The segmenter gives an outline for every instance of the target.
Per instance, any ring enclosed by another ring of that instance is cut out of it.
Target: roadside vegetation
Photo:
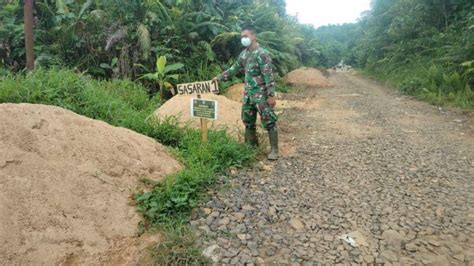
[[[320,62],[328,67],[333,66],[343,59],[348,64],[363,70],[365,74],[379,80],[385,81],[406,93],[438,105],[449,105],[474,110],[474,5],[472,1],[466,0],[426,0],[418,1],[386,0],[374,0],[370,11],[366,12],[356,24],[335,25],[322,27],[316,30],[316,36],[321,45],[321,52],[323,57]]]
[[[309,25],[298,24],[297,19],[286,14],[284,0],[209,1],[172,0],[148,1],[40,0],[35,3],[35,47],[37,67],[65,67],[102,79],[126,78],[133,80],[139,79],[151,95],[161,92],[163,98],[170,98],[170,85],[198,80],[209,80],[231,64],[241,50],[239,42],[239,28],[246,23],[254,24],[259,32],[259,42],[271,51],[277,75],[282,76],[291,70],[301,66],[332,67],[342,60],[372,77],[389,83],[404,92],[435,104],[456,106],[469,109],[474,109],[474,4],[468,0],[430,0],[414,1],[392,0],[374,0],[369,11],[363,14],[357,23],[353,24],[324,26],[317,29]],[[21,1],[11,0],[0,3],[0,77],[9,71],[18,72],[25,68],[25,58]],[[163,55],[171,65],[182,66],[159,80],[152,78],[150,73],[158,73],[155,65],[156,59]],[[242,81],[237,78],[229,83],[236,83]]]

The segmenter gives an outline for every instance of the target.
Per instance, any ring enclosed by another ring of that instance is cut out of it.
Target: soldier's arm
[[[272,60],[268,52],[263,52],[265,53],[261,53],[258,59],[259,66],[262,74],[263,79],[265,83],[267,94],[270,98],[275,96],[275,82],[273,77]]]
[[[217,77],[218,80],[221,81],[225,81],[237,74],[243,70],[243,66],[242,53],[238,58],[236,62],[228,69],[218,76]]]

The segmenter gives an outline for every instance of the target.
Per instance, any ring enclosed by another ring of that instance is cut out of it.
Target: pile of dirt
[[[216,100],[218,103],[218,111],[217,120],[209,122],[209,128],[220,129],[227,129],[232,136],[240,136],[242,131],[244,130],[244,126],[241,120],[241,104],[235,101],[230,100],[224,96],[212,94],[207,94],[202,96],[203,99],[212,100]],[[196,95],[177,95],[172,98],[155,111],[154,115],[160,119],[164,119],[168,117],[173,117],[177,118],[178,122],[184,125],[189,125],[194,128],[200,128],[200,119],[191,117],[190,103],[192,98],[196,98]]]
[[[168,154],[163,146],[152,139],[124,128],[114,127],[106,123],[87,118],[57,107],[27,104],[0,104],[0,179],[0,264],[72,264],[135,263],[145,240],[136,237],[138,221],[142,220],[132,204],[131,196],[139,185],[138,178],[146,178],[156,181],[162,180],[164,176],[180,169],[180,164]]]
[[[240,84],[236,84],[230,87],[225,91],[224,96],[225,96],[230,99],[237,102],[242,102],[243,97],[245,88],[245,84],[243,83],[238,83]]]
[[[301,68],[291,72],[287,74],[284,78],[285,83],[291,86],[309,88],[331,88],[335,86],[324,76],[322,72],[317,69],[313,68]]]

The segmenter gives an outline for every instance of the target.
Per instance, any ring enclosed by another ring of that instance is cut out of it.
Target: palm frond
[[[174,63],[176,64],[167,65],[164,70],[164,72],[165,74],[169,72],[178,70],[184,67],[184,64],[180,63]]]
[[[240,37],[240,33],[238,32],[224,32],[222,33],[217,35],[211,42],[212,45],[219,44],[225,45],[226,44],[230,41],[234,40],[235,38]]]
[[[203,22],[193,27],[191,31],[193,31],[199,28],[212,26],[213,27],[220,28],[228,31],[229,30],[230,30],[227,26],[216,22],[208,21],[207,22]]]

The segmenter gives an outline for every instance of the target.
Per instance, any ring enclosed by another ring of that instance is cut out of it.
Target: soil
[[[108,263],[133,264],[142,259],[146,252],[142,252],[148,245],[159,240],[159,236],[147,236],[137,237],[137,223],[142,220],[133,205],[132,194],[136,192],[141,177],[160,182],[166,175],[181,169],[180,164],[168,154],[164,147],[152,139],[124,128],[113,127],[103,122],[90,119],[60,108],[51,106],[26,104],[0,104],[0,208],[0,264],[13,265],[48,264],[99,264]]]
[[[226,98],[229,97],[236,97],[240,89],[240,85],[236,85],[231,88],[230,93],[225,96],[210,94],[203,95],[202,98],[218,101],[219,110],[218,113],[218,119],[210,123],[209,127],[213,129],[227,129],[228,133],[239,141],[243,143],[245,126],[241,120],[241,113],[242,103]],[[196,129],[200,129],[200,120],[190,116],[190,103],[191,99],[197,97],[190,95],[180,95],[174,97],[168,101],[156,111],[154,115],[161,120],[170,117],[176,118],[181,125],[188,125]],[[283,134],[280,139],[281,154],[289,156],[295,153],[295,148],[287,134]],[[257,127],[259,143],[262,150],[268,150],[269,148],[267,132],[261,126],[260,116],[258,114],[257,119]],[[278,115],[282,115],[290,105],[287,101],[285,104],[277,104],[275,111]],[[289,128],[283,128],[282,131],[284,133]]]
[[[280,133],[291,141],[296,150],[292,156],[285,155],[275,163],[264,160],[253,169],[238,171],[233,169],[222,181],[226,188],[210,192],[210,200],[195,211],[191,225],[205,250],[212,251],[211,258],[218,264],[232,264],[333,265],[337,264],[460,265],[472,265],[474,261],[474,124],[472,114],[436,107],[418,101],[351,73],[333,73],[328,80],[336,86],[332,89],[299,89],[283,96],[287,107],[280,117]]]
[[[320,70],[313,68],[301,68],[288,73],[284,78],[284,82],[291,86],[306,88],[330,88],[335,87],[324,74]]]
[[[241,136],[244,129],[244,125],[241,121],[241,103],[236,102],[229,99],[224,96],[212,94],[204,94],[201,99],[216,100],[218,103],[218,119],[214,121],[210,121],[209,127],[215,129],[227,129],[230,134],[234,136]],[[200,128],[200,119],[191,117],[190,104],[190,100],[197,97],[194,95],[179,95],[173,97],[160,107],[154,114],[158,119],[165,119],[169,117],[174,117],[183,125],[188,125],[194,128]]]
[[[230,87],[225,91],[224,96],[225,96],[231,100],[241,103],[243,98],[244,93],[245,85],[244,83],[238,83],[240,84],[236,84]]]

